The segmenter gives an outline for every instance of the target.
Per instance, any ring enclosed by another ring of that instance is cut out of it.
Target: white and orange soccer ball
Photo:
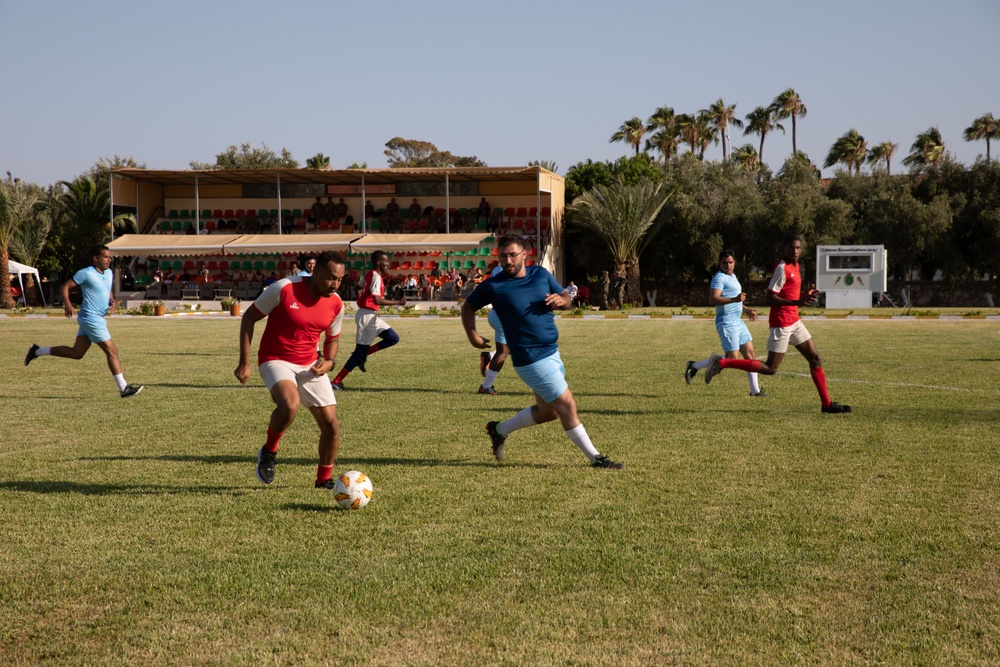
[[[342,509],[360,509],[365,507],[373,496],[373,486],[370,478],[362,472],[356,471],[350,471],[340,475],[335,483],[334,496],[336,502]]]

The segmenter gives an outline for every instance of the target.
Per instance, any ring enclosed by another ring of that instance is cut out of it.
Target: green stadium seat
[[[253,262],[253,269],[258,271],[262,271],[264,268],[264,263],[262,260],[258,260]]]
[[[253,267],[252,262],[248,260],[244,260],[243,262],[242,260],[241,266],[242,270],[251,270]]]
[[[182,220],[176,219],[171,221],[171,229],[176,232],[182,230]]]
[[[160,223],[159,227],[162,232],[170,231],[171,227],[171,221],[166,219],[162,219]]]
[[[178,210],[170,210],[168,214],[168,217],[172,219],[177,218],[179,217],[179,213]]]
[[[274,261],[267,261],[264,265],[265,270],[270,271],[274,271],[276,268],[276,262]]]
[[[208,209],[202,210],[201,215],[201,219],[206,219],[212,217],[212,211]]]
[[[297,218],[303,217],[302,216],[302,210],[300,209],[293,209],[292,212],[292,217]]]

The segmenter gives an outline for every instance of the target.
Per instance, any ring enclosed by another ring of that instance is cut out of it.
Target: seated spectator
[[[580,307],[585,307],[589,306],[590,291],[586,283],[579,286],[577,297],[577,305]]]
[[[203,266],[200,270],[196,279],[197,284],[202,285],[206,284],[209,280],[209,270]]]
[[[426,274],[420,274],[418,280],[418,287],[421,291],[422,298],[425,300],[430,300],[432,295],[432,286]]]
[[[474,274],[473,273],[472,280],[477,284],[483,281],[485,277],[481,269],[477,267]]]
[[[421,208],[416,198],[413,198],[410,206],[409,207],[409,218],[416,219],[420,217],[421,212]]]
[[[164,278],[164,272],[158,268],[152,272],[151,283],[156,283],[163,282]]]
[[[279,280],[278,274],[275,272],[273,272],[264,280],[263,285],[265,288]]]
[[[417,289],[418,285],[416,278],[411,274],[406,277],[407,278],[403,284],[404,289]]]
[[[569,281],[565,289],[571,299],[571,304],[575,303],[577,299],[578,295],[578,288],[573,281]]]

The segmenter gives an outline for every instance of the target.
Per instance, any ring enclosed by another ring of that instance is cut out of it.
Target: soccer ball
[[[373,486],[370,478],[360,471],[350,471],[340,475],[335,483],[334,496],[336,502],[342,509],[361,509],[367,505],[373,495]]]

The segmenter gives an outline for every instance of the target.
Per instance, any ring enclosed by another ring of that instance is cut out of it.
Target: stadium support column
[[[541,264],[543,256],[543,249],[541,246],[541,228],[540,224],[541,216],[541,200],[540,196],[541,190],[541,167],[538,167],[536,173],[536,218],[535,222],[536,240],[536,247],[538,255],[538,262]]]
[[[199,179],[197,172],[195,175],[195,194],[196,232],[195,230],[196,235],[200,235],[201,228],[200,227],[200,204]]]
[[[109,171],[109,215],[111,239],[113,242],[114,238],[114,227],[113,223],[114,219],[114,191],[113,186],[114,180],[114,176],[113,172]]]
[[[446,171],[445,178],[446,191],[445,198],[446,234],[450,234],[450,186],[449,175]]]
[[[366,216],[367,202],[366,197],[364,173],[362,171],[361,178],[362,223],[362,235],[365,235],[367,226]]]
[[[283,224],[281,202],[281,186],[280,171],[276,171],[277,195],[277,201],[278,223],[279,234],[283,234]]]

